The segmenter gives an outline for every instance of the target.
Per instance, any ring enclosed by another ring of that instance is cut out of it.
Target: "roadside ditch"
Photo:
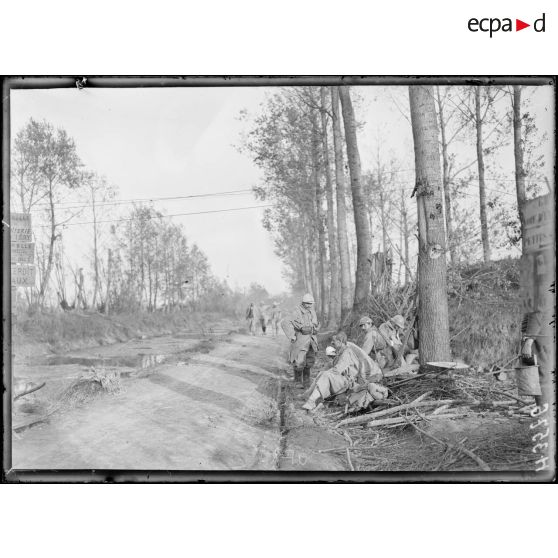
[[[125,389],[128,381],[155,373],[160,365],[187,362],[193,355],[210,352],[218,342],[227,342],[235,331],[228,330],[207,332],[203,334],[184,332],[173,335],[171,339],[186,339],[196,341],[185,348],[173,351],[169,345],[160,351],[156,351],[156,344],[152,343],[153,347],[144,346],[152,352],[139,352],[135,354],[91,355],[78,354],[52,355],[34,359],[26,365],[15,365],[14,391],[15,395],[12,399],[12,431],[19,434],[35,426],[49,422],[57,414],[78,406],[82,406],[100,397],[111,395]],[[18,384],[31,383],[45,383],[41,389],[27,395],[17,396]]]

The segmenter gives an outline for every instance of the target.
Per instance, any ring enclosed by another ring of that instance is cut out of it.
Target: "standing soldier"
[[[249,330],[252,335],[255,335],[255,310],[254,303],[250,303],[250,304],[246,311],[246,319],[248,322]]]
[[[266,335],[267,326],[269,321],[269,317],[268,310],[263,301],[260,302],[259,311],[259,316],[260,324],[262,331],[262,335]]]
[[[280,321],[281,321],[282,313],[280,308],[278,308],[278,303],[274,301],[271,316],[271,322],[273,335],[275,338],[278,334]]]
[[[319,328],[319,324],[317,318],[314,308],[314,297],[310,294],[305,294],[302,298],[301,304],[295,310],[290,318],[285,318],[281,323],[284,332],[291,342],[289,357],[289,362],[293,363],[294,377],[294,382],[302,383],[304,387],[310,386],[310,373],[311,369],[314,364],[318,347],[316,334]]]

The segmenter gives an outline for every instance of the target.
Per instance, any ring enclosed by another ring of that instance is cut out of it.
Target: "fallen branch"
[[[414,377],[416,376],[415,371],[421,367],[417,364],[413,364],[409,365],[405,364],[397,368],[383,373],[384,378],[391,378],[401,376],[411,375]]]
[[[371,421],[367,424],[368,427],[372,427],[392,425],[396,425],[405,424],[409,420],[403,417],[394,417],[390,418],[382,419]],[[414,418],[414,420],[419,420],[421,419]]]
[[[410,403],[405,405],[400,405],[389,409],[355,417],[344,419],[337,424],[335,428],[348,424],[361,424],[366,422],[372,418],[382,416],[403,410],[417,404],[431,394],[431,391],[430,391],[423,394]]]
[[[352,472],[353,471],[355,470],[351,460],[350,453],[350,451],[348,447],[346,449],[346,454],[349,466]]]
[[[405,404],[382,411],[370,413],[356,417],[352,417],[347,419],[343,419],[339,424],[339,426],[346,424],[361,424],[370,420],[374,420],[387,415],[395,414],[399,412],[414,408],[427,407],[432,407],[438,405],[446,407],[450,404],[461,404],[465,402],[461,400],[446,399],[448,400],[427,401]]]
[[[372,401],[371,406],[375,407],[384,406],[396,406],[401,404],[401,401],[398,401],[389,399],[385,399],[383,400],[376,400]]]
[[[468,412],[458,412],[456,413],[452,413],[437,415],[429,415],[423,416],[418,420],[423,420],[427,421],[431,419],[450,419],[464,416],[468,415]],[[391,424],[383,425],[387,428],[392,428],[403,425],[407,425],[407,422],[403,416],[395,417],[391,419],[381,419],[384,420],[389,420],[398,421]],[[379,424],[371,424],[375,422],[378,423],[382,422],[379,420],[377,421],[371,421],[368,426],[383,426]]]
[[[492,389],[488,391],[491,393],[496,393],[501,395],[505,395],[505,396],[516,400],[524,405],[528,405],[528,402],[508,393],[501,391]]]
[[[28,383],[24,386],[22,391],[20,391],[14,396],[14,400],[34,392],[40,389],[46,385],[46,382],[42,382],[41,384],[36,384]],[[17,389],[13,391],[17,391]]]
[[[440,444],[465,454],[476,462],[480,466],[482,470],[487,471],[491,470],[489,466],[484,461],[471,451],[461,445],[457,444],[452,444],[446,441],[441,440],[438,438],[428,433],[419,427],[411,421],[405,417],[405,420],[419,432],[436,442]]]
[[[343,447],[334,448],[330,448],[321,450],[317,450],[318,453],[325,453],[341,451],[345,451],[347,448],[347,446],[343,446]]]
[[[354,444],[352,439],[345,429],[343,432],[343,435],[348,442],[349,442],[349,446],[352,447]]]
[[[449,404],[445,404],[433,411],[432,415],[436,415],[440,413],[444,410],[446,410],[449,406]]]

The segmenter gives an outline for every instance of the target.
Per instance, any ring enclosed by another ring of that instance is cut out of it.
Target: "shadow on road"
[[[218,392],[200,387],[181,380],[175,379],[163,374],[155,374],[148,377],[149,381],[155,384],[166,388],[175,392],[182,396],[187,397],[196,401],[207,403],[220,407],[229,411],[246,411],[245,406],[242,401],[231,396]]]

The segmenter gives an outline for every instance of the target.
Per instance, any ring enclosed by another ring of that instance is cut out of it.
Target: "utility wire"
[[[156,215],[152,217],[141,218],[147,220],[156,220],[162,218],[167,218],[181,216],[199,215],[204,214],[219,213],[253,209],[271,207],[273,204],[268,204],[264,205],[252,206],[205,211],[160,215]],[[96,222],[96,224],[130,221],[136,220],[133,218],[121,218],[119,219],[101,220]],[[64,228],[70,226],[84,225],[95,224],[94,220],[89,222],[68,223],[62,226]],[[44,225],[40,228],[49,228],[51,225]]]
[[[109,205],[118,205],[122,204],[161,201],[188,199],[225,196],[232,195],[240,195],[253,192],[251,189],[243,189],[241,190],[227,191],[202,194],[196,194],[181,196],[160,197],[140,198],[131,198],[108,201],[108,200],[95,202],[95,207],[99,207]],[[76,200],[75,201],[57,202],[54,205],[63,209],[82,208],[92,207],[91,203],[75,205],[65,205],[68,204],[77,204]],[[42,203],[40,204],[35,204],[34,207],[49,206],[49,203]]]

